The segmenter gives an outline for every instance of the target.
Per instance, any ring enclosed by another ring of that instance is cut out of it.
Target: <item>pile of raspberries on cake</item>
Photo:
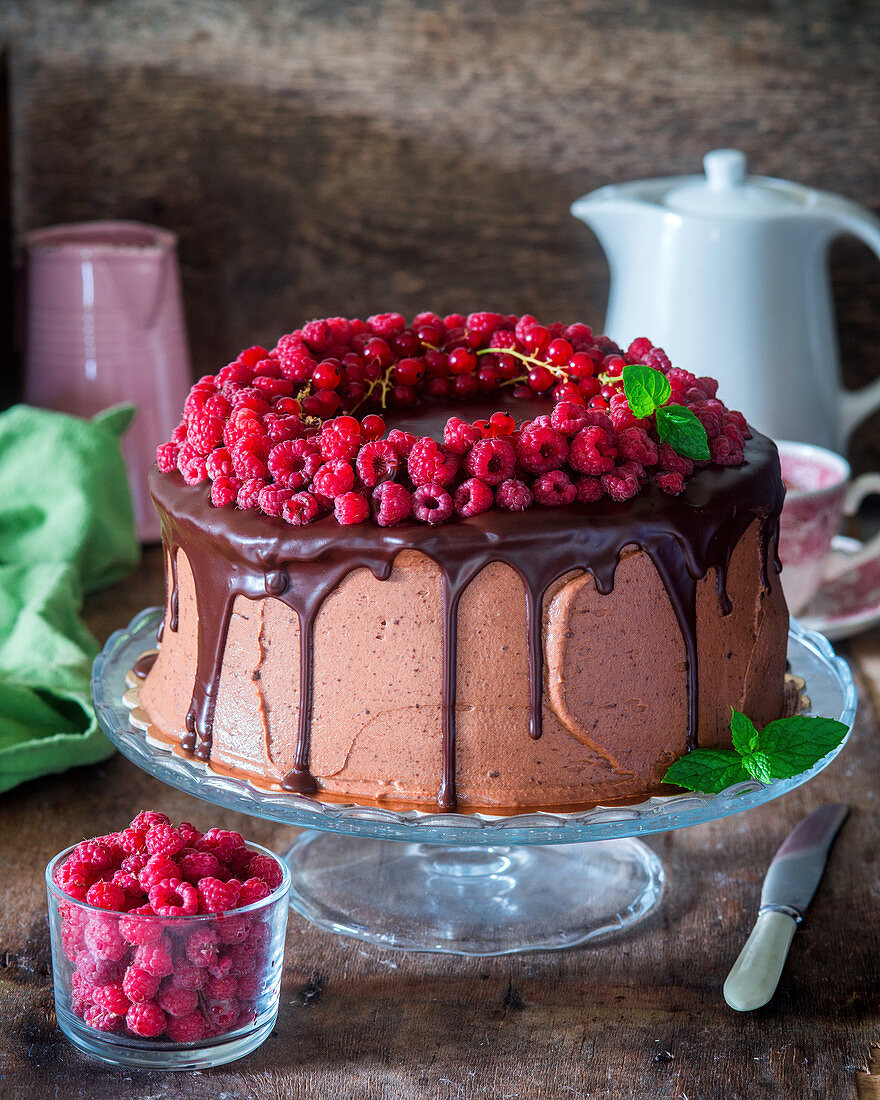
[[[192,1042],[224,1033],[252,1020],[258,1014],[271,935],[267,907],[238,914],[234,911],[270,896],[284,878],[276,860],[248,848],[239,833],[212,828],[203,834],[186,821],[174,828],[165,813],[144,810],[123,831],[81,842],[55,870],[55,885],[70,898],[96,908],[89,910],[69,902],[61,902],[61,946],[70,966],[70,998],[72,1011],[93,1029],[152,1039],[162,1035],[174,1042]],[[216,913],[215,917],[195,922],[165,919]]]
[[[741,413],[729,410],[716,397],[717,381],[672,367],[666,354],[641,337],[624,350],[583,324],[542,326],[534,317],[481,312],[463,316],[420,313],[408,327],[402,314],[386,313],[363,319],[318,319],[281,338],[272,350],[251,346],[215,375],[201,378],[188,395],[182,422],[156,453],[162,472],[178,470],[190,486],[209,479],[212,504],[278,515],[291,525],[304,525],[332,512],[340,525],[372,521],[388,527],[409,519],[430,524],[474,516],[493,508],[510,511],[632,498],[651,480],[666,494],[680,495],[697,465],[658,439],[654,418],[637,419],[629,407],[620,376],[626,364],[639,363],[665,373],[672,391],[669,403],[687,406],[705,427],[714,465],[742,465],[749,430]],[[552,411],[516,426],[513,416],[499,410],[486,420],[448,419],[442,440],[387,428],[380,412],[440,401],[467,401],[494,392],[553,398]]]

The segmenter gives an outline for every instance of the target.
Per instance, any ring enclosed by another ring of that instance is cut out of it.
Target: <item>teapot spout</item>
[[[634,214],[645,209],[645,204],[626,194],[625,188],[615,185],[608,185],[574,200],[570,208],[572,215],[587,225],[598,239],[611,262],[628,239]]]

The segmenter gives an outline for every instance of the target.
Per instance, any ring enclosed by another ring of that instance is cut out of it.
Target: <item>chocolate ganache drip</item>
[[[211,507],[208,485],[186,486],[180,474],[151,473],[151,488],[162,522],[163,536],[171,564],[172,591],[169,595],[169,630],[177,627],[177,552],[185,552],[195,580],[198,618],[197,671],[182,746],[204,759],[210,756],[214,716],[229,624],[236,596],[259,600],[270,595],[285,602],[298,616],[300,639],[298,730],[293,769],[282,781],[287,790],[313,794],[318,786],[310,771],[310,725],[313,684],[313,626],[323,602],[352,570],[367,567],[378,580],[389,578],[396,556],[406,549],[422,553],[438,565],[442,578],[442,779],[437,802],[442,809],[455,809],[457,625],[459,602],[468,584],[488,563],[503,562],[521,577],[526,595],[531,737],[541,737],[544,664],[542,639],[544,596],[553,583],[570,572],[584,569],[593,576],[599,593],[610,594],[620,553],[629,545],[643,550],[653,562],[666,589],[683,638],[687,665],[687,748],[698,746],[698,699],[696,608],[698,582],[714,568],[721,614],[731,613],[726,576],[734,549],[749,526],[759,519],[763,585],[769,590],[769,562],[777,569],[778,520],[784,494],[776,448],[770,440],[757,434],[745,445],[746,464],[737,468],[703,467],[692,477],[681,497],[671,497],[649,483],[636,498],[621,504],[609,500],[522,513],[491,510],[468,519],[434,527],[409,521],[391,529],[368,523],[342,527],[330,516],[299,529],[255,512]]]

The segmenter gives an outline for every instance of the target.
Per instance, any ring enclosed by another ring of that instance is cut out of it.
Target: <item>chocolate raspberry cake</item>
[[[494,812],[569,808],[656,793],[671,762],[697,746],[729,746],[731,705],[761,726],[782,714],[788,620],[775,555],[783,488],[776,447],[716,399],[716,382],[673,368],[663,351],[641,338],[624,350],[583,324],[543,326],[530,316],[422,314],[409,325],[399,314],[315,321],[280,339],[274,349],[253,348],[193,387],[174,437],[159,448],[150,486],[162,522],[168,592],[157,652],[138,661],[139,717],[151,736],[254,784],[335,801]]]

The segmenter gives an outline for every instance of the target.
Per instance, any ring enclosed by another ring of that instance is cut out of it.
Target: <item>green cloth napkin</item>
[[[99,728],[90,701],[90,670],[99,646],[79,617],[84,594],[121,578],[136,565],[139,555],[126,470],[119,443],[135,412],[132,406],[122,405],[107,410],[89,421],[47,410],[18,405],[0,414],[0,792],[31,778],[107,758],[114,750]]]

